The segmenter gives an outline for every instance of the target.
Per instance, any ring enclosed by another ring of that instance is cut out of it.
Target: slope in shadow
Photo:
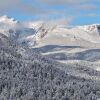
[[[100,49],[89,49],[91,50],[82,51],[84,52],[72,53],[67,53],[69,54],[61,53],[55,53],[46,55],[46,56],[56,60],[80,60],[93,61],[91,62],[95,61],[100,60]]]
[[[54,45],[48,45],[41,47],[32,49],[38,51],[42,53],[51,52],[56,50],[57,51],[64,49],[68,50],[67,49],[82,48],[83,47],[77,46],[66,46]]]

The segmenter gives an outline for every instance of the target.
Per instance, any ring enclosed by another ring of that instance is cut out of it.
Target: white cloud
[[[80,16],[92,17],[100,17],[100,14],[92,13],[87,13],[89,14],[82,15]]]
[[[62,18],[54,19],[46,21],[47,25],[47,27],[51,28],[57,25],[69,25],[70,23],[70,21],[71,23],[74,18],[72,17],[68,17],[70,18]]]
[[[60,18],[61,19],[57,19],[50,22],[52,23],[53,22],[60,24],[58,23],[62,24],[71,23],[69,22],[73,20],[73,18],[72,17],[78,17],[81,13],[84,9],[84,11],[88,11],[92,12],[94,10],[98,9],[97,5],[96,5],[91,1],[93,0],[30,0],[31,2],[26,3],[21,0],[0,0],[0,13],[1,15],[4,14],[11,12],[18,13],[19,15],[19,13],[24,15],[35,16],[37,17],[38,15],[38,18],[46,20],[51,18],[52,19],[56,18],[51,16],[56,16]],[[57,8],[53,6],[62,6],[65,8],[61,9],[55,9]],[[95,0],[96,2],[98,1],[99,3],[99,0]],[[91,14],[90,16],[95,16]],[[71,18],[68,16],[73,16],[71,17]]]
[[[16,6],[17,8],[19,4],[21,4],[20,0],[0,0],[0,11],[3,11],[8,10],[12,8],[13,10]]]
[[[39,0],[42,2],[49,5],[73,5],[83,3],[89,0]]]
[[[84,10],[93,10],[97,9],[97,6],[93,4],[84,4],[82,5],[81,6],[80,4],[79,9]]]

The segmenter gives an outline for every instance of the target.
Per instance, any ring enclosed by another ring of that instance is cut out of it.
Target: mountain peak
[[[0,22],[3,23],[14,24],[15,22],[15,24],[19,22],[13,18],[6,16],[8,15],[4,15],[0,17]]]
[[[89,25],[77,26],[77,28],[82,29],[88,32],[99,32],[100,30],[100,24],[93,24]]]

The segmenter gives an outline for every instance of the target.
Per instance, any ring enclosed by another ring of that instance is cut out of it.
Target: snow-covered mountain
[[[53,29],[54,30],[48,32],[48,34],[46,34],[44,38],[40,38],[42,37],[42,34],[40,34],[39,40],[42,41],[38,44],[41,45],[46,45],[44,44],[51,45],[75,45],[82,46],[86,46],[90,44],[96,44],[100,43],[100,35],[99,30],[97,26],[98,25],[91,25],[89,26],[81,26],[69,28],[57,27]],[[92,27],[95,27],[93,30]],[[91,29],[88,29],[89,28]]]
[[[13,18],[11,18],[6,15],[2,16],[0,18],[0,23],[4,24],[7,25],[5,24],[12,25],[18,23],[18,21]]]
[[[99,46],[100,40],[100,25],[98,24],[89,25],[79,26],[69,27],[65,27],[60,25],[50,26],[49,23],[47,23],[42,21],[32,22],[27,22],[25,23],[14,20],[14,18],[11,18],[6,16],[2,16],[1,18],[0,16],[0,32],[2,33],[6,33],[7,36],[16,38],[19,43],[26,44],[31,47],[36,46],[55,45],[59,45],[80,46],[90,46],[94,47],[95,46]]]
[[[96,64],[90,63],[83,63],[85,62],[77,63],[67,63],[67,65],[62,64],[52,60],[47,57],[42,56],[38,51],[36,52],[33,50],[18,44],[16,41],[12,40],[4,34],[0,33],[0,100],[18,100],[16,99],[23,100],[68,100],[66,99],[73,100],[91,100],[92,97],[94,99],[92,100],[97,100],[97,98],[100,98],[100,71],[98,71],[94,68],[98,68],[100,66]]]
[[[6,16],[2,16],[1,18],[0,16],[0,100],[98,100],[100,97],[100,41],[100,25],[98,24],[80,26],[68,27],[60,25],[49,26],[48,23],[44,22],[19,22],[15,20],[12,18]]]
[[[79,26],[71,26],[56,25],[50,26],[50,24],[42,21],[30,22],[20,22],[12,18],[6,16],[2,16],[1,18],[0,16],[0,32],[10,38],[10,39],[15,41],[23,46],[27,46],[35,50],[40,52],[43,55],[51,58],[57,61],[65,63],[68,61],[69,62],[76,61],[76,62],[81,60],[84,61],[94,62],[99,63],[99,58],[100,38],[100,24],[96,24]]]

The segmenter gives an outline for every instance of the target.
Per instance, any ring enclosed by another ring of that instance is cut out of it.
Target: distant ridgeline
[[[98,32],[100,32],[100,24],[91,24],[93,25],[89,25],[77,26],[78,28],[83,29],[87,31],[90,31],[95,32],[93,31]]]

